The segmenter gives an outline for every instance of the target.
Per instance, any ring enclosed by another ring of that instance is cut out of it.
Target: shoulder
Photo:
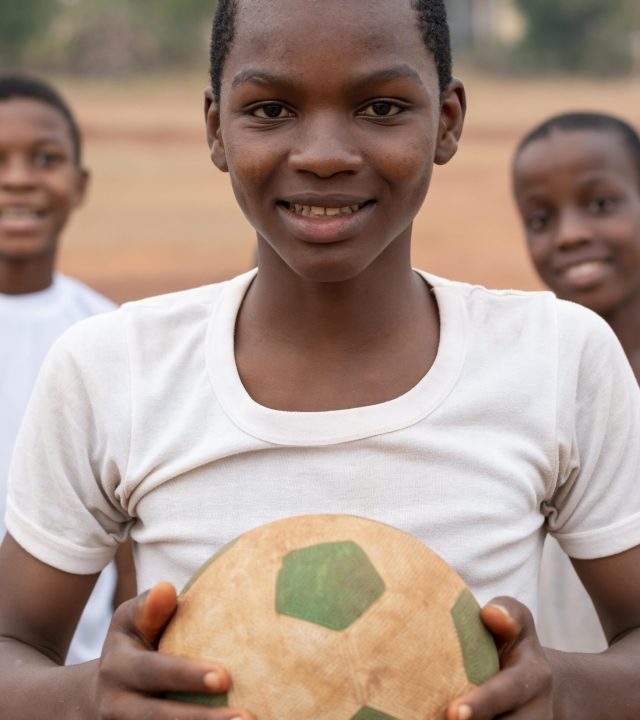
[[[467,341],[476,353],[485,351],[485,355],[507,362],[514,361],[533,372],[534,368],[546,368],[545,372],[571,384],[587,376],[598,378],[610,368],[625,367],[628,363],[617,338],[607,323],[593,312],[580,305],[559,299],[551,291],[496,290],[425,274],[425,278],[433,288],[439,304],[445,311],[445,319],[451,307],[456,307],[464,322]]]
[[[553,292],[547,290],[539,291],[527,291],[511,289],[491,289],[480,285],[444,279],[427,273],[421,273],[434,289],[436,295],[452,295],[458,298],[464,303],[468,316],[472,319],[485,319],[488,324],[494,326],[514,320],[521,322],[528,321],[527,329],[538,329],[548,335],[552,334],[562,338],[586,341],[595,335],[599,337],[616,338],[606,322],[592,311],[578,304],[558,299]]]
[[[188,347],[191,340],[201,342],[206,333],[209,321],[223,297],[232,294],[241,295],[252,278],[252,272],[227,281],[125,303],[114,311],[94,315],[74,324],[60,336],[52,349],[53,355],[70,357],[85,367],[113,368],[114,364],[125,362],[125,358],[132,354],[136,357],[142,355],[159,360],[166,356],[167,349],[174,355],[179,346]]]
[[[71,322],[102,313],[114,310],[117,306],[113,301],[99,293],[76,278],[71,277],[60,274],[56,274],[54,282],[58,290],[59,306],[59,312],[63,312]]]

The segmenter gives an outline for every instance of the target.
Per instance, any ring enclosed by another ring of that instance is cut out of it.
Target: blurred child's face
[[[416,14],[408,0],[329,0],[305,2],[298,0],[272,0],[265,2],[242,0],[237,11],[234,39],[223,69],[219,116],[212,104],[209,108],[208,121],[213,160],[219,168],[229,171],[238,203],[260,236],[301,276],[317,280],[340,280],[355,276],[376,259],[397,238],[410,238],[411,224],[426,195],[434,162],[446,163],[455,152],[462,124],[464,93],[457,80],[442,107],[435,64],[418,30]]]
[[[640,291],[640,176],[623,140],[615,131],[576,131],[558,131],[527,146],[516,160],[514,170],[514,187],[517,204],[524,223],[531,256],[539,275],[559,297],[580,303],[605,316]]]
[[[82,200],[86,183],[86,173],[78,167],[74,159],[74,148],[69,128],[63,116],[54,108],[38,100],[23,98],[14,98],[0,101],[0,257],[18,262],[55,253],[58,236],[73,208]]]

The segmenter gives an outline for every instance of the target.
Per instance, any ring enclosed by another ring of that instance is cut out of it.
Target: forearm
[[[640,672],[640,628],[614,644],[605,652],[597,654],[567,653],[545,650],[553,671],[553,688],[554,720],[637,720],[640,716],[640,684],[638,680]]]
[[[95,720],[95,707],[93,697],[97,661],[73,666],[60,666],[30,646],[8,638],[0,638],[0,718],[20,718],[20,720],[48,720],[52,718],[59,720]]]

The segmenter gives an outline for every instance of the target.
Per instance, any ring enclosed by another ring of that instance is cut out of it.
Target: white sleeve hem
[[[564,551],[571,557],[577,559],[593,559],[615,555],[630,549],[640,544],[640,514],[636,514],[605,527],[594,530],[566,534],[560,533],[550,533],[558,542]]]
[[[99,573],[113,558],[116,548],[115,543],[113,548],[88,548],[75,545],[34,525],[10,503],[6,510],[6,524],[7,530],[16,542],[32,556],[50,566],[67,573],[85,575]]]

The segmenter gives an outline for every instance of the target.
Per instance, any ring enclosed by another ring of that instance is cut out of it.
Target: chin
[[[370,263],[359,262],[354,259],[350,261],[331,259],[322,259],[288,262],[289,267],[300,277],[310,282],[329,283],[338,283],[350,281],[362,274],[366,269]]]
[[[616,310],[623,301],[618,295],[605,288],[598,288],[589,291],[565,293],[563,294],[557,293],[560,298],[585,306],[585,307],[601,316],[605,316]]]
[[[52,245],[47,239],[35,238],[21,238],[8,240],[0,237],[0,258],[10,262],[25,262],[37,259],[52,253]]]

